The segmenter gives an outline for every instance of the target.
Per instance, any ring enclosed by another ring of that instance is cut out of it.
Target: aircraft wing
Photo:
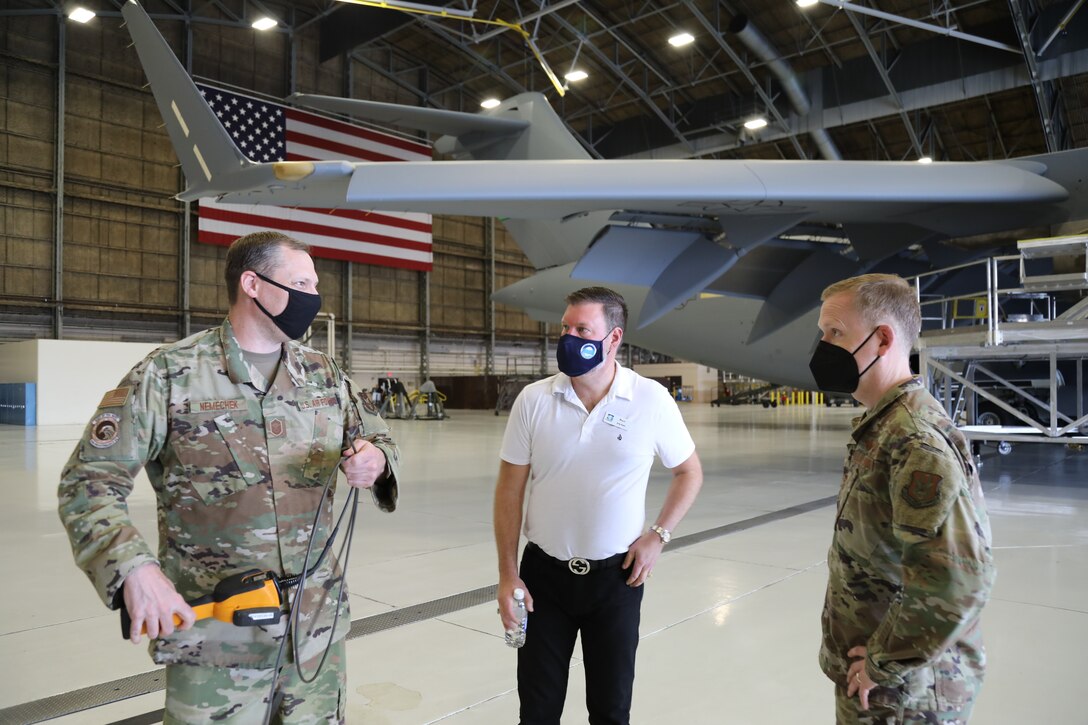
[[[345,182],[336,188],[337,198],[321,198],[321,202],[364,209],[525,218],[560,218],[600,210],[626,210],[719,217],[737,216],[748,223],[755,218],[788,215],[800,220],[843,221],[879,221],[923,215],[942,207],[978,204],[1040,204],[1060,202],[1069,196],[1065,188],[1035,173],[998,162],[940,163],[833,161],[568,160],[524,161],[372,162],[337,166]],[[249,188],[225,192],[204,183],[203,193],[226,193],[224,201],[315,204],[309,195],[311,174],[299,165],[312,162],[283,162],[252,165]],[[288,187],[282,183],[288,175],[278,170],[295,167],[300,171]],[[267,173],[263,183],[254,174],[259,168]]]
[[[593,160],[569,133],[541,94],[523,94],[507,99],[486,115],[355,101],[343,105],[309,97],[306,103],[445,134],[439,141],[461,160],[432,162],[287,161],[256,164],[239,152],[152,22],[134,0],[129,0],[122,10],[188,183],[181,200],[212,196],[226,202],[500,217],[537,270],[571,264],[572,277],[626,283],[636,279],[649,288],[637,325],[644,328],[706,289],[763,300],[748,342],[773,334],[813,306],[824,283],[876,267],[902,249],[940,239],[1058,223],[1088,216],[1088,196],[1083,169],[1088,167],[1088,148],[1008,161],[918,164],[914,162],[721,160]],[[744,261],[763,244],[801,225],[823,225],[846,234],[850,245],[825,245],[798,256],[798,266],[747,281],[741,273],[761,260]]]

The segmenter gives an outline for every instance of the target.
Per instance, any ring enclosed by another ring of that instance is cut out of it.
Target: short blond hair
[[[224,276],[227,286],[229,304],[234,305],[239,297],[240,278],[245,271],[252,271],[265,276],[271,276],[281,261],[281,249],[285,248],[309,253],[311,246],[277,231],[258,231],[237,239],[228,247]]]
[[[921,312],[915,288],[908,282],[897,275],[889,274],[866,274],[839,281],[828,286],[821,295],[821,301],[825,301],[832,296],[847,292],[854,293],[854,308],[872,328],[882,324],[891,324],[903,342],[907,353],[916,345],[921,327]]]

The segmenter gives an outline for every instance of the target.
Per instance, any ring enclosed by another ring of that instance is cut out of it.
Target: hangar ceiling
[[[567,124],[592,154],[601,158],[651,157],[911,159],[966,160],[1005,158],[1088,145],[1088,11],[1083,0],[886,0],[850,3],[839,0],[820,0],[803,9],[792,0],[593,0],[402,2],[418,10],[436,9],[447,14],[413,13],[326,0],[144,0],[153,17],[243,26],[264,14],[280,22],[274,32],[296,34],[317,24],[324,59],[344,54],[391,81],[415,104],[459,110],[478,110],[480,102],[529,90],[545,92]],[[492,23],[499,20],[520,25],[561,80],[572,69],[588,74],[560,96],[520,33]],[[7,13],[59,12],[72,3],[53,0],[17,0]],[[123,0],[96,0],[101,15],[116,14]],[[769,122],[762,130],[748,130],[742,124],[759,115]],[[692,35],[692,42],[676,48],[668,40],[681,32]]]

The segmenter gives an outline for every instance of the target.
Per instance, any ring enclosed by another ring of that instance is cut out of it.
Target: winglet
[[[175,150],[181,163],[189,187],[178,198],[193,198],[236,190],[235,185],[224,178],[254,164],[239,151],[148,15],[135,0],[128,0],[121,10]]]

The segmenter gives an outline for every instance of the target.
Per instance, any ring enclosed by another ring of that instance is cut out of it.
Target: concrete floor
[[[633,717],[634,723],[832,723],[832,689],[815,664],[833,506],[828,502],[809,512],[773,520],[681,548],[667,549],[645,594]],[[1059,446],[1020,447],[1004,458],[984,449],[983,476],[995,539],[999,580],[983,619],[992,666],[972,721],[985,724],[1088,723],[1079,689],[1088,632],[1088,457]],[[8,587],[0,603],[0,722],[14,721],[12,707],[68,693],[71,713],[53,723],[152,722],[163,704],[162,690],[80,711],[108,683],[157,670],[144,649],[120,641],[116,614],[106,611],[74,564],[55,512],[55,489],[61,468],[81,431],[72,425],[30,429],[0,425],[0,485],[7,505],[0,511],[0,549]],[[389,516],[368,505],[361,514],[349,568],[354,620],[493,585],[497,580],[491,528],[491,499],[505,418],[486,411],[454,411],[444,422],[392,421],[405,460],[400,510]],[[431,723],[486,725],[516,723],[515,653],[504,646],[493,600],[350,640],[348,723],[391,725]],[[702,495],[675,535],[704,531],[836,495],[852,409],[686,406],[684,412],[707,474]],[[146,536],[154,537],[154,503],[145,480],[129,502],[133,517]],[[564,723],[585,723],[583,672],[574,660]],[[648,498],[651,519],[663,499],[668,472],[655,466]]]

